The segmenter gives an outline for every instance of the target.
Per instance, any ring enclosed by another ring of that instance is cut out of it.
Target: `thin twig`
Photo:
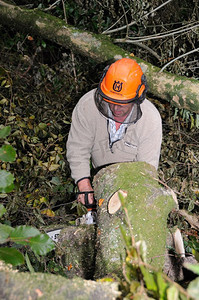
[[[129,28],[127,16],[123,5],[121,0],[120,0],[120,4],[121,4],[123,10],[126,23],[127,27],[126,37],[127,36],[128,37]]]
[[[64,19],[67,25],[67,21],[66,12],[64,0],[62,0],[62,3],[64,15]]]
[[[145,37],[137,37],[136,39],[132,37],[132,39],[130,36],[128,40],[124,38],[122,39],[115,39],[115,42],[120,43],[126,42],[129,43],[134,43],[141,42],[154,39],[161,39],[170,36],[174,36],[172,35],[178,34],[183,32],[184,33],[193,29],[197,27],[199,27],[199,24],[198,24],[191,27],[186,28],[178,30],[179,31],[174,31],[170,33],[160,34],[153,35]]]
[[[109,34],[111,33],[120,31],[126,28],[128,27],[126,26],[130,27],[132,25],[136,24],[136,21],[134,21],[132,22],[127,25],[122,26],[122,27],[111,30],[107,30],[102,33],[103,34]],[[143,16],[143,17],[140,18],[140,20],[142,20],[147,17],[151,14],[158,10],[173,0],[169,0],[167,1],[151,11]]]
[[[62,0],[58,0],[54,3],[52,4],[47,8],[43,10],[46,11],[47,11],[52,9]]]
[[[111,28],[112,28],[124,17],[124,13],[118,20],[107,29],[103,32],[101,33],[104,34],[109,34]],[[128,13],[130,9],[128,11],[127,9],[126,15]]]
[[[154,37],[160,36],[161,37],[166,35],[167,36],[168,34],[172,35],[177,34],[185,30],[185,31],[191,29],[196,26],[199,26],[199,22],[197,20],[196,22],[192,22],[182,26],[176,29],[176,28],[171,30],[167,30],[164,32],[162,32],[150,35],[144,36],[132,37],[134,36],[130,37],[129,38],[136,41],[139,40],[147,38],[151,38],[150,39]]]
[[[71,56],[72,64],[72,68],[74,76],[76,87],[76,91],[78,94],[78,83],[76,70],[75,65],[75,59],[73,51],[71,51]]]
[[[138,43],[134,43],[135,45],[144,49],[148,51],[149,52],[160,61],[161,61],[161,57],[154,51],[146,45],[142,43],[136,42]],[[115,40],[113,41],[117,43],[117,40]],[[128,43],[128,39],[127,41],[124,42],[127,43]]]
[[[163,72],[164,69],[169,65],[175,61],[180,59],[181,58],[193,53],[199,51],[199,48],[192,50],[177,57],[169,62],[159,71],[160,73]]]

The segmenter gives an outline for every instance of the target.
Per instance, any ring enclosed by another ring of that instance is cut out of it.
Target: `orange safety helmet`
[[[103,74],[95,94],[95,102],[100,112],[107,117],[109,117],[107,103],[111,103],[119,105],[124,105],[129,103],[133,103],[137,105],[137,115],[132,122],[136,121],[142,116],[140,105],[143,101],[145,97],[147,90],[147,84],[145,75],[143,73],[141,68],[136,61],[129,58],[123,58],[118,60],[109,66],[106,67]]]

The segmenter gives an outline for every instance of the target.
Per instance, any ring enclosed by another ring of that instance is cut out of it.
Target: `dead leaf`
[[[100,198],[98,202],[99,207],[103,204],[104,200],[105,199]]]
[[[67,268],[69,272],[72,268],[72,264],[70,263]]]
[[[39,298],[43,296],[43,294],[41,290],[40,289],[36,289],[35,291],[37,294]]]
[[[55,214],[52,210],[48,209],[45,209],[41,211],[41,214],[46,215],[49,217],[54,217],[55,215]]]

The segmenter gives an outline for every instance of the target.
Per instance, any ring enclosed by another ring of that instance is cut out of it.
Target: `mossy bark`
[[[163,268],[165,260],[167,229],[167,218],[169,213],[176,205],[170,193],[163,188],[157,181],[157,173],[154,167],[143,162],[137,162],[133,163],[125,163],[115,164],[107,167],[98,172],[94,179],[94,187],[96,198],[101,200],[102,204],[98,208],[98,227],[96,249],[97,249],[95,278],[111,273],[115,273],[121,277],[122,271],[122,265],[125,255],[125,249],[119,226],[125,223],[125,215],[122,207],[114,214],[109,214],[108,209],[108,203],[111,195],[120,189],[126,192],[127,196],[124,200],[133,233],[136,241],[141,239],[145,241],[147,245],[147,258],[149,263],[161,269]],[[128,226],[126,226],[127,234],[129,234]]]
[[[73,278],[74,276],[78,276],[87,279],[92,279],[94,274],[95,264],[95,233],[96,231],[94,225],[83,225],[79,226],[69,226],[64,228],[60,233],[59,239],[57,245],[56,256],[60,258],[62,263],[66,269],[66,273],[68,278]]]
[[[20,31],[38,35],[45,39],[52,41],[68,49],[70,49],[97,62],[112,61],[124,57],[130,57],[130,53],[119,47],[113,44],[109,37],[102,35],[97,35],[89,32],[83,31],[68,25],[62,20],[39,10],[21,9],[20,7],[8,4],[5,2],[0,0],[0,23]],[[160,69],[134,56],[133,58],[139,63],[147,77],[147,81],[149,86],[149,91],[157,97],[170,102],[179,108],[184,108],[199,113],[199,84],[198,80],[186,78],[187,77],[179,76],[165,72],[160,73]]]
[[[41,273],[16,273],[12,271],[6,271],[0,270],[0,299],[13,300],[24,300],[29,299],[33,300],[38,299],[44,299],[53,300],[55,299],[64,300],[68,299],[73,300],[105,300],[103,299],[111,300],[115,299],[121,294],[118,290],[118,283],[99,282],[95,282],[90,280],[84,280],[80,278],[68,279],[58,275],[47,274]]]

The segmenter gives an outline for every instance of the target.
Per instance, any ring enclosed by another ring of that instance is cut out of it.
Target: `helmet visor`
[[[135,123],[141,118],[142,114],[140,106],[140,105],[134,98],[134,102],[132,99],[124,101],[125,100],[118,100],[110,99],[110,100],[104,97],[103,98],[100,92],[99,94],[98,88],[95,93],[95,103],[98,109],[106,118],[114,120],[114,116],[110,108],[110,103],[117,105],[124,105],[125,107],[125,104],[133,103],[132,109],[128,116],[126,118],[122,123],[128,124],[129,123]]]

